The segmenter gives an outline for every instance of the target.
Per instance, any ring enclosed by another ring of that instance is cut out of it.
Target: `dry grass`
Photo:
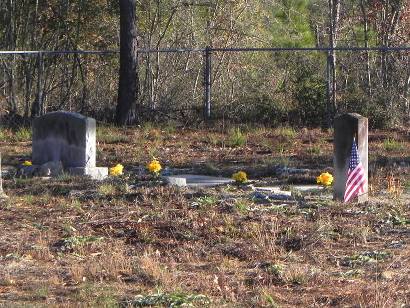
[[[83,179],[64,177],[50,180],[6,178],[4,185],[10,200],[0,206],[0,305],[88,305],[92,306],[147,305],[167,306],[188,303],[198,307],[299,307],[318,306],[405,307],[410,305],[410,245],[409,158],[410,143],[405,132],[373,132],[370,137],[371,197],[367,205],[344,205],[312,195],[288,205],[261,204],[249,198],[250,192],[239,186],[203,190],[197,191],[160,186],[148,177],[138,175],[137,165],[142,166],[155,154],[165,165],[173,167],[193,167],[198,171],[211,170],[224,175],[243,168],[254,178],[260,178],[269,183],[288,184],[295,179],[274,177],[274,166],[306,167],[319,171],[331,166],[331,134],[317,130],[267,129],[247,129],[245,142],[234,142],[229,146],[230,131],[178,131],[173,128],[147,126],[137,130],[124,130],[110,127],[102,129],[98,136],[105,136],[99,143],[99,165],[113,165],[120,162],[125,166],[126,174],[123,178],[98,183]],[[3,159],[7,168],[29,158],[30,144],[25,139],[17,142],[4,130],[1,140]],[[391,136],[404,147],[387,148],[383,140]]]

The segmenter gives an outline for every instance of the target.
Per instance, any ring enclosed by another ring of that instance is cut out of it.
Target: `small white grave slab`
[[[263,187],[254,187],[254,190],[262,192],[275,193],[279,193],[283,192],[279,186],[267,186]]]
[[[287,190],[283,190],[278,186],[267,186],[265,187],[253,187],[254,192],[252,196],[254,198],[262,201],[277,200],[288,200],[292,199],[292,192]],[[295,191],[304,192],[306,193],[319,191],[323,190],[323,187],[316,185],[297,185],[291,187]]]
[[[299,191],[304,192],[315,191],[319,191],[324,189],[324,187],[319,185],[293,185],[292,188]],[[280,186],[268,186],[264,187],[254,187],[254,190],[261,192],[276,193],[290,193],[289,191],[285,191],[280,188]]]
[[[317,185],[296,185],[292,187],[294,188],[294,189],[302,192],[317,191],[323,190],[324,188],[323,186]]]
[[[163,178],[171,185],[183,187],[210,187],[229,184],[234,182],[234,180],[229,178],[217,177],[201,175],[187,174],[167,176]]]

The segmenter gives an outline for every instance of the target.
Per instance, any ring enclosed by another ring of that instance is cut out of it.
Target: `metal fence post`
[[[38,115],[43,115],[45,110],[44,111],[43,100],[43,86],[42,82],[43,74],[43,56],[41,52],[39,53],[38,54],[38,69],[37,88],[37,95],[38,111],[37,109]]]
[[[211,49],[208,45],[205,49],[204,58],[205,56],[204,63],[204,112],[204,116],[205,120],[209,120],[211,116]]]
[[[330,58],[331,56],[330,51],[327,51],[326,56],[326,101],[327,113],[326,118],[327,116],[326,123],[327,127],[330,128],[332,127],[333,110],[331,102],[331,71]]]

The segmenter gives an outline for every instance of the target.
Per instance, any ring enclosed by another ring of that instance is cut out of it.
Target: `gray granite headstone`
[[[32,159],[34,165],[41,165],[53,161],[61,161],[65,169],[72,173],[79,175],[89,175],[95,178],[102,178],[108,174],[108,168],[96,168],[96,120],[77,113],[67,112],[53,112],[34,119],[33,127]]]
[[[62,161],[64,168],[95,166],[96,162],[96,123],[94,119],[86,117],[78,113],[62,112],[53,112],[34,119],[33,126],[33,151],[32,156],[33,164],[40,165],[52,161]]]
[[[341,115],[335,118],[334,125],[334,167],[335,171],[334,184],[334,191],[333,196],[335,200],[343,200],[344,198],[345,189],[353,139],[356,138],[356,141],[360,158],[365,171],[366,180],[368,177],[368,120],[367,118],[355,113],[350,113]],[[368,182],[367,180],[364,189],[364,193],[359,196],[357,201],[360,203],[368,201]]]

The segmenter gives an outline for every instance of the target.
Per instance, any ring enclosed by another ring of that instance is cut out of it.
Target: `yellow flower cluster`
[[[24,166],[32,166],[32,162],[30,161],[25,161],[21,164]]]
[[[232,176],[232,177],[235,181],[239,183],[243,183],[247,181],[248,180],[247,178],[247,174],[243,171],[239,171],[235,173]]]
[[[109,174],[112,176],[118,176],[123,174],[123,167],[124,169],[123,165],[119,164],[115,165],[115,166],[110,168],[109,170]]]
[[[327,172],[323,173],[317,177],[317,183],[325,186],[329,186],[332,185],[333,179],[333,178],[332,174],[331,174]]]
[[[147,165],[147,169],[151,172],[155,174],[159,174],[159,173],[162,168],[161,164],[160,163],[157,159],[153,158],[153,160]]]

